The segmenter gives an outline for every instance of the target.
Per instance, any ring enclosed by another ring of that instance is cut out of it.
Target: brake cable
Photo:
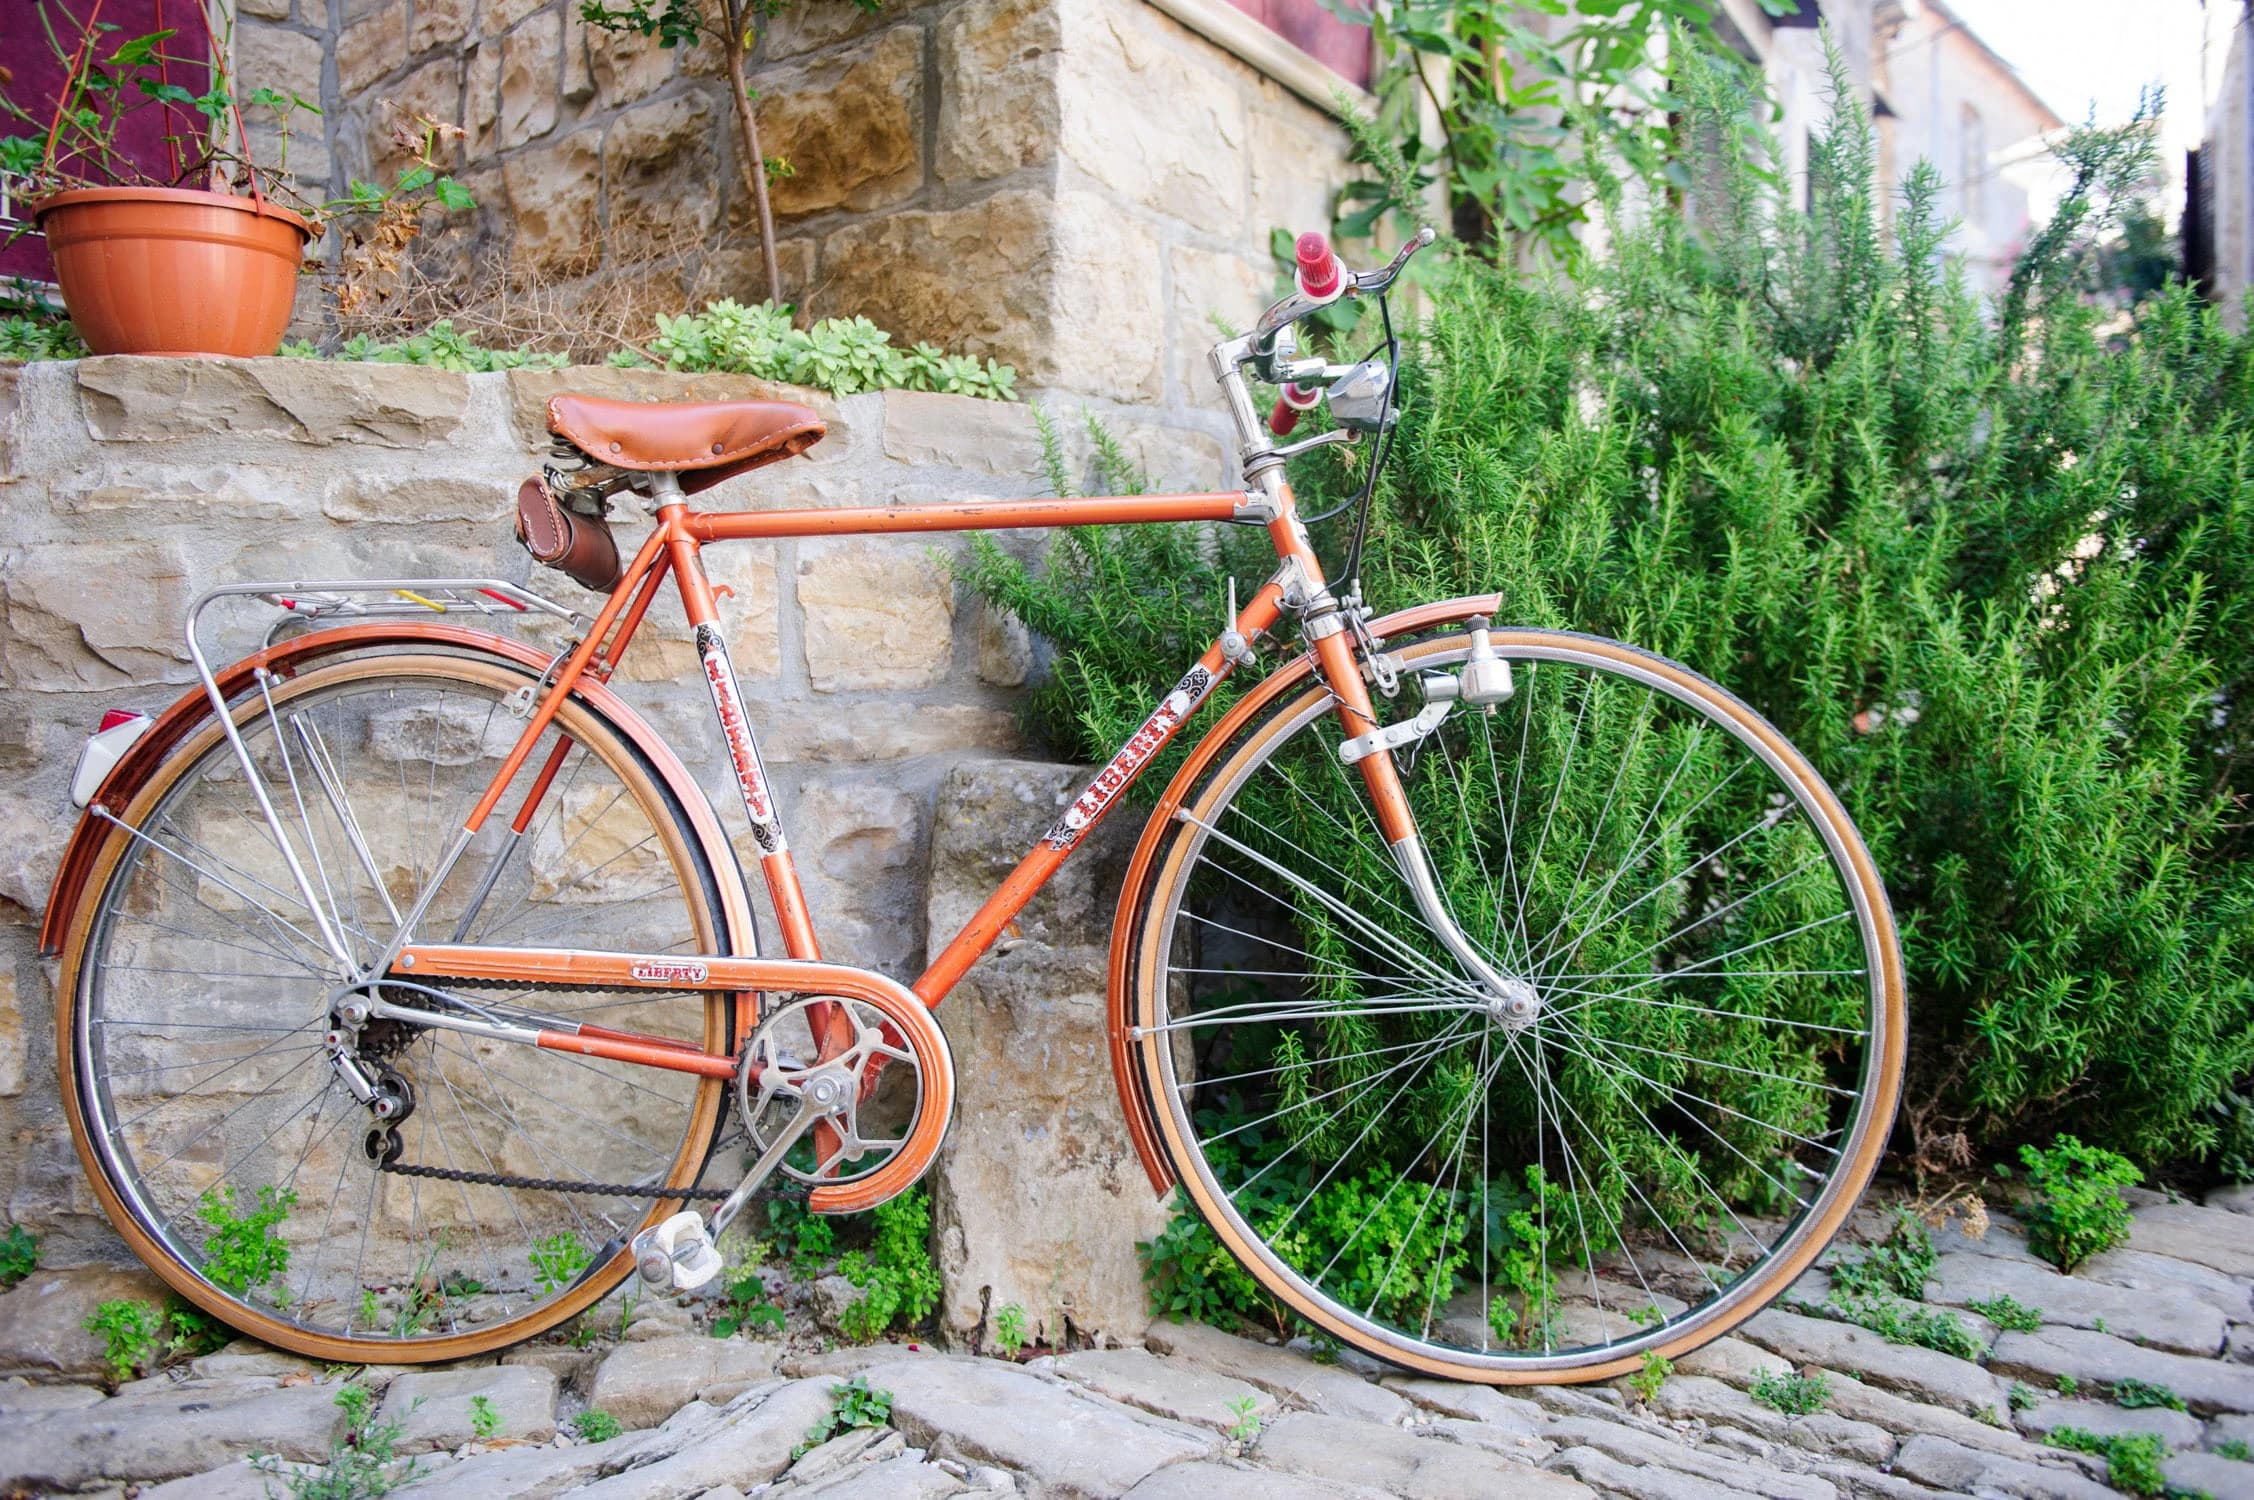
[[[1400,345],[1390,317],[1389,297],[1382,293],[1377,298],[1384,335],[1381,345],[1371,351],[1374,356],[1382,347],[1388,361],[1388,378],[1380,412],[1379,436],[1358,494],[1326,511],[1302,519],[1310,525],[1329,520],[1352,508],[1357,511],[1352,538],[1338,576],[1350,588],[1358,588],[1358,571],[1366,540],[1377,480],[1390,451],[1393,435],[1394,399],[1400,363]]]

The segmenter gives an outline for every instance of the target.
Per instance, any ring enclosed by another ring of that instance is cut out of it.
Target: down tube
[[[911,988],[926,1004],[936,1005],[995,940],[1116,801],[1195,714],[1231,668],[1217,641],[1199,658],[936,958]],[[1237,628],[1248,639],[1271,626],[1281,613],[1281,587],[1272,581],[1261,588],[1238,616]]]

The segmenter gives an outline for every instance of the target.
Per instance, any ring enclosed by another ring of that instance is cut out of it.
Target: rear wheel
[[[462,1357],[533,1335],[592,1304],[629,1269],[628,1239],[699,1178],[726,1090],[725,1081],[526,1046],[396,1019],[367,1019],[352,1047],[404,1112],[388,1134],[332,1069],[323,1037],[357,995],[474,1017],[606,1025],[726,1056],[731,1038],[730,1001],[706,993],[401,985],[351,991],[216,720],[186,740],[118,814],[64,950],[58,1035],[66,1040],[65,1095],[73,1132],[100,1199],[127,1240],[178,1292],[238,1330],[316,1358],[392,1362]],[[339,660],[249,694],[233,715],[263,785],[315,890],[320,912],[362,966],[378,957],[523,728],[510,703],[530,677],[498,661],[403,653]],[[426,939],[690,954],[725,952],[719,887],[686,813],[617,727],[577,700],[563,707],[483,829],[438,889],[417,932]],[[516,818],[543,771],[553,770],[527,818]],[[441,1176],[379,1171],[381,1159]]]
[[[1898,1096],[1904,1025],[1899,955],[1884,892],[1860,838],[1813,768],[1749,707],[1687,669],[1614,642],[1550,631],[1495,630],[1492,643],[1515,675],[1516,695],[1491,714],[1461,707],[1396,760],[1447,910],[1511,993],[1492,995],[1426,926],[1346,764],[1328,690],[1312,685],[1248,721],[1183,800],[1149,868],[1129,974],[1133,1054],[1159,1137],[1189,1202],[1251,1276],[1236,1297],[1412,1368],[1488,1382],[1609,1378],[1712,1339],[1761,1308],[1806,1268],[1851,1210],[1880,1155]],[[1469,638],[1457,632],[1389,645],[1410,678],[1462,663]]]

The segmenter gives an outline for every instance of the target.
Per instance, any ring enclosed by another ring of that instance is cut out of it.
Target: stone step
[[[1958,1307],[2007,1295],[2022,1305],[2040,1311],[2045,1322],[2108,1332],[2170,1351],[2211,1356],[2221,1349],[2227,1327],[2221,1311],[2205,1302],[2181,1297],[2155,1297],[2143,1291],[2062,1274],[2046,1266],[2009,1259],[1954,1253],[1940,1257],[1926,1288],[1926,1301]]]
[[[2098,1390],[2125,1379],[2134,1379],[2172,1389],[2196,1412],[2254,1412],[2254,1367],[2148,1349],[2106,1334],[2072,1328],[2046,1328],[2035,1333],[2003,1335],[1989,1356],[1992,1369],[2001,1374],[2023,1378],[2053,1388],[2059,1375],[2070,1375],[2083,1389]]]

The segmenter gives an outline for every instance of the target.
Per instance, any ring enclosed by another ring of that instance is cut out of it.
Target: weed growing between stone
[[[1233,1420],[1224,1435],[1237,1443],[1247,1443],[1257,1438],[1263,1424],[1257,1414],[1257,1399],[1249,1395],[1232,1399],[1227,1406]]]
[[[601,1443],[619,1436],[624,1428],[615,1416],[598,1408],[591,1408],[576,1415],[571,1422],[574,1433],[582,1442]]]
[[[145,1302],[119,1299],[102,1302],[81,1326],[103,1341],[105,1366],[113,1383],[121,1384],[142,1374],[162,1352],[163,1315],[159,1309]]]
[[[1028,1340],[1027,1316],[1024,1307],[1013,1302],[1005,1305],[996,1312],[994,1320],[994,1344],[1004,1358],[1014,1360],[1024,1348]]]
[[[766,1329],[779,1336],[784,1330],[786,1321],[783,1309],[770,1298],[762,1267],[769,1248],[765,1241],[755,1240],[747,1245],[737,1266],[731,1269],[723,1284],[724,1310],[713,1319],[711,1331],[715,1337],[728,1338],[743,1330]]]
[[[2024,1144],[2018,1153],[2035,1196],[2023,1209],[2030,1249],[2070,1273],[2090,1258],[2127,1241],[2131,1215],[2119,1189],[2142,1182],[2142,1173],[2123,1156],[2105,1149],[2085,1145],[2073,1135],[2060,1134],[2048,1151]],[[1998,1164],[1999,1175],[2009,1176],[2008,1167]]]
[[[2229,1438],[2215,1444],[2213,1451],[2220,1456],[2233,1461],[2254,1463],[2254,1446],[2243,1439]]]
[[[2010,1409],[2015,1412],[2030,1410],[2036,1406],[2041,1399],[2040,1394],[2033,1388],[2020,1381],[2014,1380],[2009,1388],[2007,1398]]]
[[[1654,1351],[1644,1354],[1641,1370],[1625,1379],[1628,1389],[1645,1405],[1651,1404],[1667,1380],[1674,1372],[1672,1361]]]
[[[552,1294],[571,1284],[591,1264],[591,1253],[572,1232],[565,1230],[535,1240],[528,1255],[536,1282],[544,1295]]]
[[[1968,1309],[1986,1318],[2001,1330],[2011,1332],[2034,1332],[2042,1326],[2043,1316],[2041,1309],[2026,1307],[2008,1294],[1991,1299],[1970,1301],[1966,1303]]]
[[[10,1288],[27,1277],[38,1267],[38,1238],[22,1225],[10,1223],[0,1235],[0,1291]]]
[[[482,1395],[473,1395],[470,1400],[472,1433],[474,1437],[481,1442],[491,1439],[498,1433],[500,1425],[499,1412],[489,1397]]]
[[[1879,1334],[1890,1343],[1927,1348],[1962,1359],[1977,1361],[1986,1353],[1987,1343],[1952,1312],[1917,1305],[1884,1293],[1844,1293],[1835,1288],[1820,1310]]]
[[[288,1268],[291,1251],[278,1230],[298,1198],[294,1190],[279,1192],[269,1184],[258,1189],[256,1207],[246,1210],[239,1204],[234,1184],[227,1184],[223,1195],[207,1190],[198,1201],[197,1216],[206,1227],[202,1270],[208,1280],[239,1298],[281,1276]]]
[[[1824,1372],[1792,1373],[1762,1370],[1747,1392],[1754,1401],[1786,1415],[1807,1415],[1823,1409],[1827,1405],[1830,1393],[1828,1377]]]
[[[865,1376],[856,1376],[833,1387],[833,1409],[809,1428],[803,1441],[792,1450],[793,1461],[836,1436],[854,1429],[880,1427],[889,1424],[892,1398],[888,1391],[870,1387]]]
[[[2160,1496],[2169,1492],[2162,1466],[2170,1451],[2159,1435],[2147,1433],[2104,1436],[2073,1427],[2058,1427],[2048,1434],[2047,1441],[2059,1447],[2100,1456],[2107,1461],[2107,1480],[2114,1488],[2138,1496]]]
[[[855,1342],[871,1342],[896,1327],[914,1327],[936,1307],[941,1289],[939,1275],[929,1253],[930,1207],[928,1191],[919,1187],[881,1204],[873,1211],[874,1235],[869,1250],[848,1252],[839,1262],[839,1271],[864,1293],[840,1317],[840,1332]]]
[[[1858,1259],[1840,1261],[1828,1269],[1834,1290],[1857,1295],[1893,1295],[1921,1301],[1938,1259],[1928,1227],[1907,1206],[1894,1209],[1894,1221],[1886,1238]]]
[[[2182,1412],[2189,1410],[2184,1398],[2167,1386],[2134,1378],[2127,1378],[2111,1384],[2110,1391],[2113,1402],[2124,1409],[2164,1409]]]
[[[375,1422],[375,1399],[373,1393],[359,1384],[346,1384],[339,1389],[333,1402],[346,1416],[345,1432],[334,1443],[324,1469],[287,1472],[286,1487],[289,1500],[373,1500],[417,1479],[423,1470],[418,1459],[397,1468],[396,1445],[404,1427],[398,1422]],[[271,1473],[281,1468],[271,1456],[253,1455],[253,1464]]]

